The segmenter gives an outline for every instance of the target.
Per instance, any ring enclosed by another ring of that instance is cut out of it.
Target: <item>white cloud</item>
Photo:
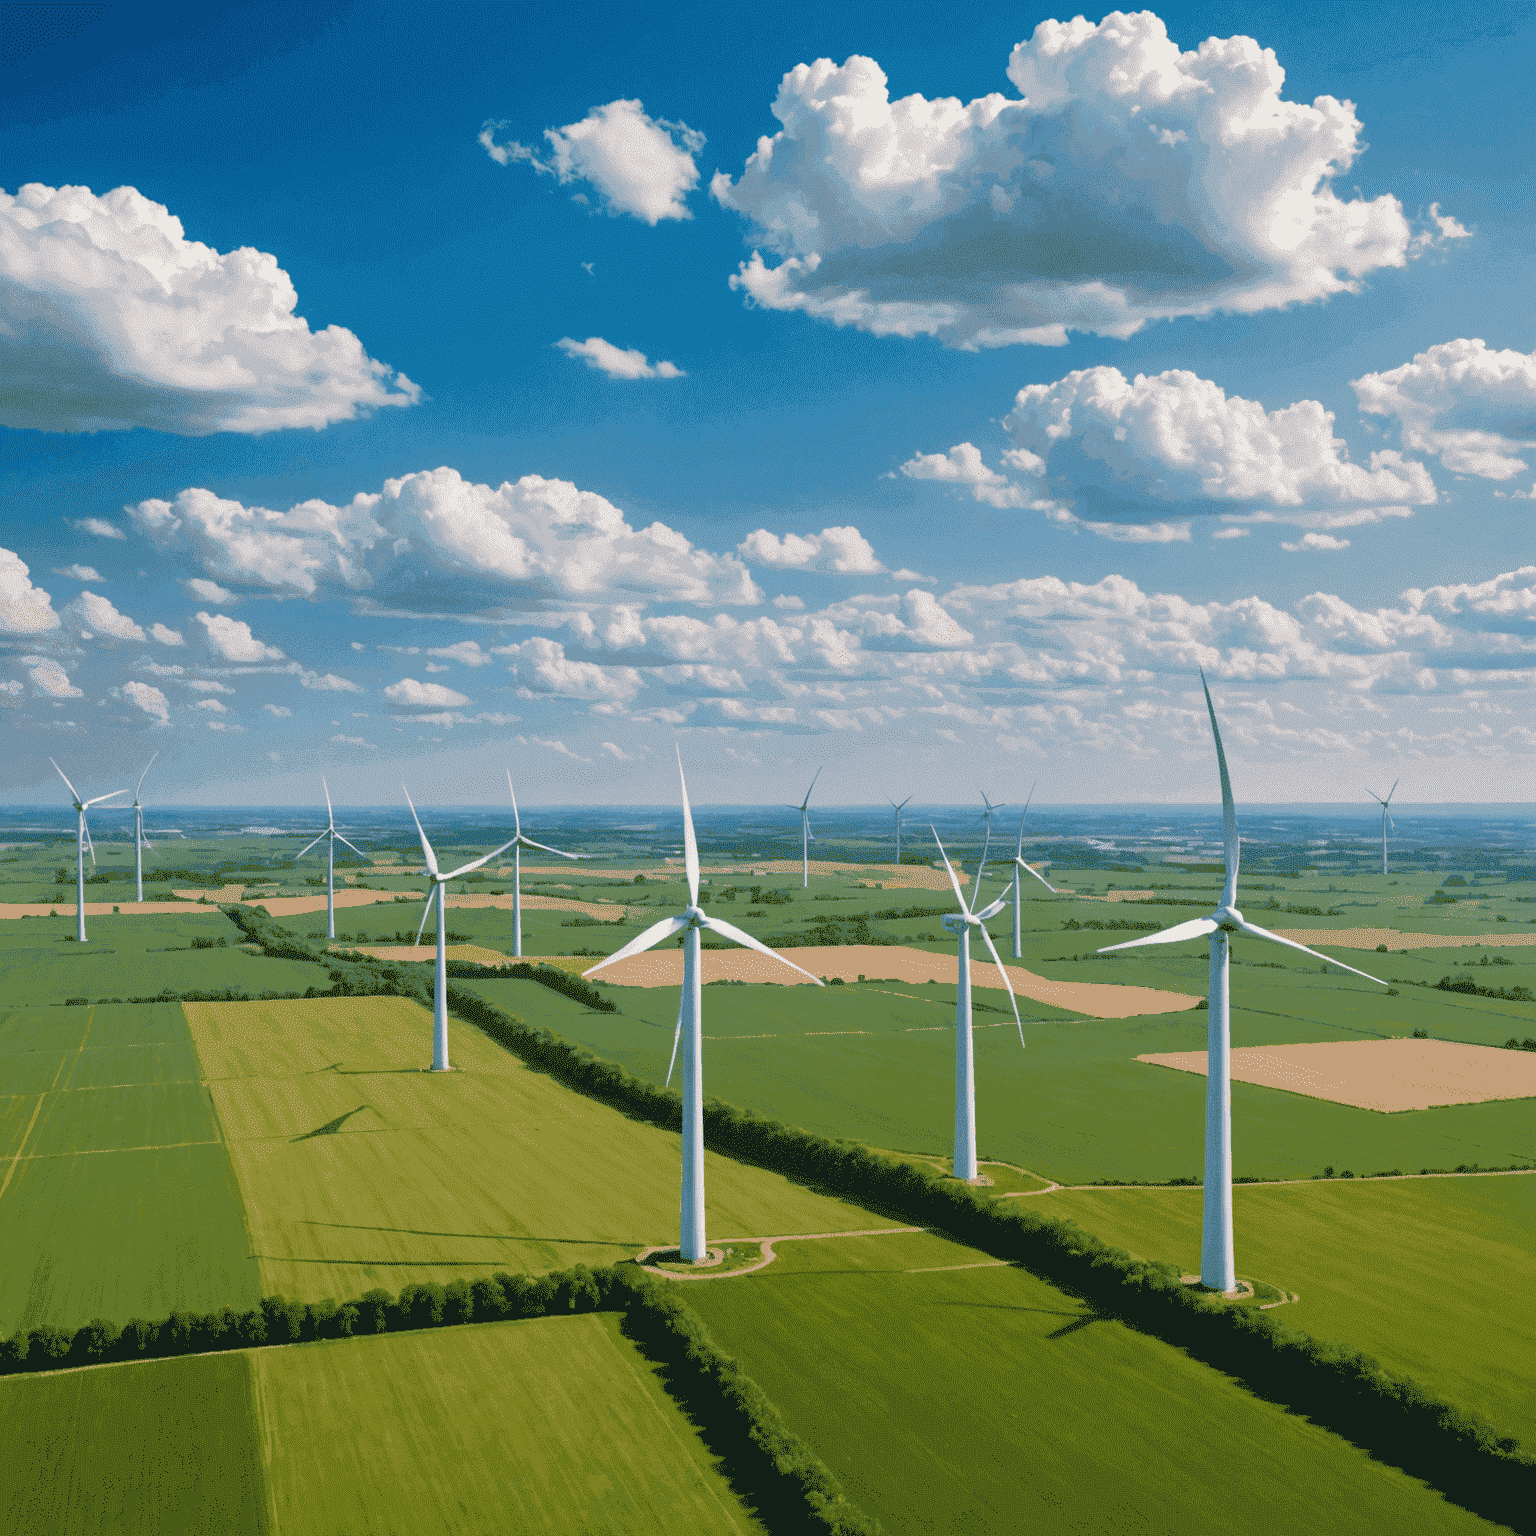
[[[262,708],[277,718],[286,719],[292,716],[291,708],[270,703],[264,703]]]
[[[601,751],[621,762],[632,762],[636,760],[636,756],[625,752],[614,743],[605,741],[601,743]]]
[[[112,639],[138,641],[145,640],[145,632],[137,623],[117,610],[109,600],[89,591],[83,591],[63,611],[61,616],[68,624],[80,626],[94,636],[100,634]]]
[[[227,685],[211,679],[189,679],[183,679],[182,685],[191,691],[208,694],[232,694],[236,691]]]
[[[62,568],[56,568],[52,571],[54,575],[81,582],[89,582],[100,583],[106,579],[92,567],[79,564],[75,564]]]
[[[229,723],[222,720],[210,719],[207,723],[207,729],[214,731],[241,734],[245,733],[245,726]]]
[[[112,540],[125,541],[128,535],[115,524],[100,518],[88,517],[73,522],[72,526],[83,532]]]
[[[1191,540],[1191,525],[1187,523],[1170,523],[1161,521],[1152,523],[1114,523],[1089,521],[1083,525],[1095,535],[1117,542],[1132,543],[1156,543],[1187,542]]]
[[[1491,351],[1482,339],[1458,339],[1429,348],[1394,370],[1366,375],[1352,383],[1363,412],[1397,418],[1404,448],[1438,455],[1446,470],[1504,482],[1530,467],[1520,455],[1536,448],[1536,352]]]
[[[331,736],[330,741],[335,744],[360,747],[371,749],[376,749],[376,744],[366,741],[363,737],[340,734]]]
[[[301,686],[309,690],[360,693],[367,690],[352,680],[331,673],[321,674],[315,672],[301,670],[299,674]]]
[[[773,599],[773,606],[778,609],[786,611],[804,611],[805,603],[800,597],[789,594],[781,594]]]
[[[760,245],[782,260],[771,268],[756,250],[731,281],[762,307],[797,311],[879,334],[932,335],[958,347],[1065,343],[1070,329],[1126,337],[1154,319],[1228,311],[1251,313],[1356,290],[1363,274],[1407,261],[1411,231],[1395,196],[1341,200],[1331,185],[1363,148],[1353,106],[1322,95],[1310,106],[1281,99],[1284,74],[1273,54],[1248,37],[1213,38],[1181,54],[1157,15],[1116,13],[1099,23],[1046,21],[1013,50],[1006,73],[1020,95],[889,101],[886,77],[874,60],[854,54],[840,68],[825,58],[786,73],[771,111],[782,128],[759,143],[737,182],[717,172],[711,195],[749,218]]]
[[[399,706],[444,707],[459,707],[469,702],[466,696],[441,684],[421,682],[408,677],[383,689],[384,696]]]
[[[493,664],[494,658],[480,647],[476,641],[469,640],[442,647],[429,648],[425,653],[430,656],[442,657],[472,668]]]
[[[1341,539],[1329,534],[1308,531],[1298,542],[1282,542],[1282,549],[1289,552],[1335,551],[1350,547],[1351,540]]]
[[[284,652],[256,640],[249,625],[232,619],[225,615],[213,615],[200,611],[194,616],[204,627],[210,648],[228,660],[245,663],[284,659]]]
[[[31,583],[28,566],[12,551],[0,549],[0,633],[18,635],[42,633],[59,627],[60,619],[52,608],[49,594]]]
[[[185,489],[172,502],[149,500],[129,509],[136,525],[160,550],[185,552],[215,577],[306,596],[325,588],[434,611],[538,611],[554,598],[589,603],[642,597],[700,604],[757,604],[763,598],[738,556],[709,554],[659,521],[637,531],[607,499],[564,481],[531,476],[495,488],[466,481],[450,467],[386,481],[381,493],[359,494],[343,507],[312,499],[282,513],[219,498],[206,489]]]
[[[670,361],[658,360],[654,366],[650,364],[645,354],[636,349],[621,349],[600,337],[594,336],[580,342],[563,337],[555,344],[568,358],[584,360],[588,367],[605,374],[611,379],[636,380],[659,378],[670,379],[686,377],[685,373]]]
[[[199,700],[192,706],[193,708],[218,714],[227,713],[227,708],[220,700],[210,697],[206,697]]]
[[[1251,530],[1245,527],[1229,527],[1220,528],[1212,531],[1211,538],[1219,540],[1231,540],[1250,536]]]
[[[541,159],[537,151],[514,141],[496,143],[495,132],[508,126],[506,122],[486,122],[478,139],[498,164],[528,163],[539,173],[553,175],[562,186],[581,179],[594,187],[610,213],[628,213],[653,226],[663,219],[690,219],[685,199],[699,181],[694,157],[704,146],[706,137],[683,124],[647,117],[641,101],[620,99],[591,109],[585,119],[561,128],[544,130],[549,146],[548,159]]]
[[[513,658],[510,667],[520,686],[519,691],[528,696],[548,694],[591,701],[629,703],[644,686],[639,670],[629,666],[601,666],[593,663],[568,659],[561,644],[546,637],[537,636],[506,649]]]
[[[843,574],[873,575],[883,573],[885,568],[876,558],[873,548],[855,526],[827,527],[818,535],[802,536],[788,534],[781,539],[765,529],[754,531],[738,547],[738,553],[749,562],[778,569],[792,569]]]
[[[0,421],[9,426],[71,432],[141,427],[192,435],[224,431],[256,433],[284,427],[320,427],[382,406],[410,404],[420,397],[418,387],[367,356],[356,335],[336,325],[316,333],[294,312],[298,294],[274,257],[245,246],[224,255],[185,236],[179,219],[129,186],[96,197],[87,187],[52,188],[34,183],[0,198]]]
[[[937,481],[968,486],[976,500],[998,507],[1018,507],[1024,504],[1023,493],[1003,475],[985,465],[979,449],[967,441],[950,448],[947,454],[918,454],[900,466],[900,472],[908,478]]]
[[[532,736],[525,738],[519,738],[519,745],[533,744],[548,749],[582,763],[589,763],[591,759],[582,757],[566,745],[563,741]]]
[[[23,656],[20,662],[28,668],[35,688],[41,693],[54,698],[83,698],[83,691],[72,684],[65,669],[53,659],[36,656]]]
[[[226,606],[238,601],[237,595],[213,581],[205,578],[193,578],[184,582],[188,590],[198,600],[217,606]]]
[[[162,725],[169,724],[169,707],[167,697],[160,689],[136,680],[131,680],[118,689],[112,690],[113,696],[124,698]]]

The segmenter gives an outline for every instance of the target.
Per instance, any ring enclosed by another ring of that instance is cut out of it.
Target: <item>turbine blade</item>
[[[1032,785],[1025,806],[1021,815],[1016,852],[1016,860],[1022,861],[1022,843],[1024,826],[1027,815],[1037,783]]]
[[[515,836],[493,851],[460,867],[453,871],[440,877],[444,881],[448,881],[477,869],[511,848],[518,840]]]
[[[802,803],[799,808],[803,810],[808,806],[809,800],[816,783],[823,768],[819,767],[813,778]]]
[[[1389,805],[1392,797],[1395,793],[1396,788],[1400,782],[1400,778],[1394,781],[1392,788],[1389,792],[1385,803]]]
[[[910,802],[914,795],[910,795],[904,799],[897,808],[898,811],[903,808],[906,804]]]
[[[1189,920],[1157,933],[1099,949],[1097,953],[1106,953],[1111,951],[1146,945],[1159,945],[1185,942],[1205,936],[1216,931],[1220,925],[1213,919],[1208,917]]]
[[[93,867],[96,865],[96,858],[92,841],[90,835],[88,825],[82,817],[82,828],[84,832],[86,841],[86,845],[92,859]]]
[[[323,775],[322,778],[322,784],[327,803],[328,815],[328,829],[334,829],[334,815],[332,803],[328,790],[328,785]]]
[[[438,875],[438,868],[434,853],[427,839],[407,790],[402,781],[402,790],[405,794],[417,827],[424,855],[424,860],[430,875]]]
[[[125,790],[118,790],[94,798],[84,802],[82,808],[87,809],[128,792]]]
[[[989,920],[1004,908],[1008,891],[1012,889],[1011,882],[986,909],[975,913],[975,918],[982,923]]]
[[[1240,856],[1240,847],[1235,810],[1226,760],[1212,701],[1202,670],[1200,674],[1217,752],[1223,804],[1224,851],[1226,867],[1226,877],[1221,904],[1229,907],[1234,903]]]
[[[586,856],[576,853],[567,852],[543,845],[525,837],[520,837],[514,841],[520,841],[522,846],[537,849],[570,860],[579,860]]]
[[[69,789],[74,801],[79,802],[80,797],[72,784],[55,761],[50,756],[49,761],[55,768],[61,778]]]
[[[1021,1048],[1025,1048],[1025,1042],[1022,1032],[1022,1022],[1018,1012],[1016,998],[1011,985],[1011,981],[1003,964],[989,932],[983,925],[980,931],[1010,998],[1019,1034]]]
[[[353,851],[365,859],[369,857],[339,833],[334,834],[336,839],[344,844]]]
[[[440,887],[434,883],[431,889],[424,910],[415,943],[419,946],[427,918],[431,911],[433,900],[438,897]]]
[[[694,828],[681,760],[679,747],[676,751],[679,770],[684,824],[685,865],[690,897],[690,905],[696,907],[698,903],[700,880],[700,869]]]
[[[940,849],[943,860],[963,914],[969,916],[970,910],[961,891],[958,880],[952,867],[935,828],[931,826],[930,828]]]
[[[514,815],[514,822],[515,838],[521,838],[520,817],[509,767],[506,774]]]
[[[1019,856],[1016,860],[1016,864],[1021,870],[1026,871],[1042,884],[1049,891],[1053,894],[1058,894],[1055,888],[1050,886],[1043,876]]]
[[[1291,948],[1318,960],[1361,977],[1376,984],[1386,986],[1386,982],[1298,943],[1271,932],[1245,919],[1239,926],[1239,931],[1251,937],[1259,938]]]
[[[327,833],[323,832],[297,853],[294,858],[301,858],[320,841],[324,839]]]
[[[583,973],[586,978],[610,965],[651,948],[656,944],[688,927],[688,919],[679,914],[660,920],[620,949]]]
[[[671,1057],[669,1061],[669,1067],[664,1086],[669,1086],[679,1046],[681,1030],[686,1002],[687,988],[680,999]]]
[[[138,803],[139,795],[144,779],[153,763],[158,756],[158,750],[152,756],[142,773],[134,792],[136,805]]]
[[[795,970],[819,986],[823,984],[817,977],[790,961],[754,937],[718,918],[706,917],[702,925],[741,945],[761,953]]]

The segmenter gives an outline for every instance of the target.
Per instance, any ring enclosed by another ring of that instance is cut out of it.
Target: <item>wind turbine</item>
[[[135,824],[135,866],[136,904],[144,901],[142,886],[142,849],[147,846],[152,847],[144,837],[142,808],[140,804],[139,796],[144,779],[157,756],[158,751],[152,755],[134,791],[135,797],[132,808],[134,812]]]
[[[127,792],[123,789],[83,802],[74,787],[54,760],[50,757],[50,761],[69,789],[77,818],[77,942],[86,942],[83,862],[86,850],[89,848],[94,868],[96,861],[86,821],[86,812],[89,808]]]
[[[684,1060],[682,1135],[682,1181],[679,1249],[683,1261],[696,1262],[706,1255],[703,1127],[701,931],[708,929],[784,964],[820,986],[820,980],[784,958],[756,938],[703,911],[698,904],[700,869],[691,811],[679,752],[678,756],[684,828],[685,866],[691,903],[682,913],[661,920],[629,943],[584,973],[587,978],[619,961],[649,949],[680,931],[684,933],[684,972],[681,1004],[674,1041],[673,1058],[686,1023],[688,1047]]]
[[[1058,894],[1043,876],[1024,860],[1022,854],[1022,844],[1024,824],[1036,785],[1032,785],[1020,823],[1015,860],[1015,885],[1013,907],[1013,958],[1022,959],[1021,940],[1021,922],[1022,876],[1026,872],[1040,882],[1051,894]]]
[[[910,795],[899,804],[887,795],[888,802],[893,806],[895,829],[896,863],[899,868],[901,862],[901,811],[914,796]]]
[[[974,1182],[977,1176],[975,1119],[974,1059],[972,1029],[970,932],[978,928],[1009,994],[1023,1047],[1022,1025],[1010,982],[985,923],[1004,907],[1008,889],[983,910],[975,911],[968,905],[936,830],[931,827],[962,912],[942,918],[945,928],[958,936],[958,978],[956,1024],[956,1093],[952,1173],[958,1178]],[[979,865],[975,887],[980,888],[983,868]]]
[[[322,783],[327,803],[328,815],[328,827],[295,857],[301,858],[321,841],[326,840],[328,844],[327,869],[327,896],[328,938],[334,940],[336,936],[334,914],[334,850],[336,841],[340,841],[364,859],[368,857],[341,835],[335,828],[333,809],[326,781],[322,776]]]
[[[514,885],[514,958],[522,958],[521,910],[520,905],[520,854],[523,847],[540,850],[572,861],[580,859],[583,855],[568,853],[540,844],[522,836],[520,828],[520,818],[509,769],[507,769],[507,780],[514,813],[515,836],[511,845],[513,849]]]
[[[513,845],[514,838],[491,852],[446,874],[439,872],[434,852],[425,834],[408,792],[402,783],[419,835],[431,888],[416,937],[418,943],[433,901],[437,901],[438,918],[434,1004],[434,1031],[433,1072],[450,1070],[447,1035],[446,919],[446,893],[444,888],[448,882],[484,865]]]
[[[1201,677],[1217,755],[1223,803],[1225,880],[1218,906],[1210,916],[1185,921],[1158,933],[1102,948],[1100,953],[1147,945],[1179,943],[1209,935],[1208,1049],[1201,1280],[1211,1290],[1231,1293],[1236,1283],[1232,1228],[1229,959],[1230,934],[1239,933],[1285,946],[1385,987],[1384,982],[1248,921],[1235,906],[1240,854],[1240,842],[1226,760],[1210,694],[1202,670]]]
[[[1367,789],[1366,793],[1382,807],[1382,854],[1383,876],[1388,874],[1388,855],[1387,834],[1389,822],[1395,832],[1395,823],[1391,820],[1389,810],[1390,801],[1400,781],[1398,778],[1394,783],[1387,797],[1383,799]]]
[[[822,769],[819,767],[802,802],[797,806],[789,807],[799,810],[802,822],[803,872],[803,888],[808,888],[808,843],[815,838],[809,829],[808,806],[811,793]]]

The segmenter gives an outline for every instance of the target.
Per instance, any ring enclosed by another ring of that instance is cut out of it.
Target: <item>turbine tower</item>
[[[683,1261],[696,1262],[706,1256],[703,1123],[701,933],[705,928],[784,964],[816,984],[823,983],[752,936],[703,911],[698,904],[700,871],[696,840],[679,751],[678,758],[684,828],[685,861],[690,903],[682,913],[661,920],[629,943],[584,973],[587,978],[619,961],[649,949],[677,933],[684,932],[684,970],[681,1006],[674,1040],[673,1059],[686,1024],[688,1048],[684,1058],[682,1137],[682,1181],[679,1248]]]
[[[1137,946],[1179,943],[1209,935],[1208,1044],[1201,1275],[1201,1282],[1209,1289],[1230,1293],[1236,1286],[1232,1225],[1229,956],[1229,937],[1233,932],[1285,946],[1384,987],[1380,980],[1249,922],[1235,906],[1240,844],[1228,771],[1213,705],[1202,670],[1201,677],[1216,750],[1223,801],[1225,880],[1218,906],[1210,916],[1182,922],[1159,933],[1102,948],[1100,954]]]
[[[513,842],[514,894],[514,958],[522,958],[522,941],[520,895],[520,855],[522,848],[537,849],[572,861],[580,859],[582,855],[564,852],[535,842],[523,836],[520,829],[520,818],[509,769],[507,769],[507,780],[514,813],[515,835]]]
[[[1391,820],[1389,810],[1390,801],[1400,781],[1398,778],[1394,783],[1385,800],[1367,789],[1366,793],[1382,807],[1382,866],[1384,878],[1388,873],[1388,845],[1387,838],[1389,822],[1395,832],[1395,823]]]
[[[1024,823],[1036,785],[1032,785],[1021,819],[1016,849],[1013,912],[1013,958],[1022,959],[1021,933],[1022,876],[1026,872],[1040,882],[1052,894],[1058,894],[1043,876],[1024,860],[1022,850]]]
[[[424,832],[408,792],[402,783],[419,834],[428,876],[431,887],[417,935],[417,944],[435,898],[438,911],[434,1009],[434,1029],[433,1072],[450,1070],[447,1034],[446,920],[446,883],[484,865],[513,845],[511,839],[490,853],[445,874],[439,872],[434,852]]]
[[[336,841],[340,841],[361,857],[368,858],[335,829],[333,809],[326,781],[322,776],[322,783],[327,803],[328,817],[328,827],[295,857],[301,858],[324,839],[328,843],[327,864],[327,896],[328,938],[334,940],[336,936],[334,914],[334,849]]]
[[[901,862],[901,811],[914,796],[910,795],[899,804],[887,795],[888,802],[892,805],[894,816],[896,856],[896,864],[899,868]]]
[[[972,1024],[970,930],[979,929],[1010,997],[1023,1048],[1022,1025],[1010,982],[985,923],[1005,906],[1007,889],[985,909],[975,911],[968,905],[936,831],[931,827],[962,912],[943,917],[944,927],[958,937],[958,977],[956,1027],[956,1095],[952,1171],[955,1177],[974,1182],[977,1176],[975,1121],[974,1061]],[[983,868],[978,866],[976,885],[979,891]]]
[[[152,847],[145,838],[143,830],[143,814],[139,797],[143,782],[154,760],[159,756],[157,752],[152,755],[136,786],[133,807],[135,823],[135,870],[136,904],[144,901],[142,886],[142,849],[147,846],[153,851]]]
[[[800,812],[802,824],[803,874],[803,888],[808,888],[808,844],[814,837],[809,828],[808,807],[811,793],[822,769],[819,767],[802,802],[797,806],[790,806]]]
[[[69,789],[77,819],[77,942],[86,942],[83,862],[86,850],[89,848],[94,868],[96,861],[86,821],[86,812],[89,808],[127,792],[123,790],[115,791],[83,802],[78,793],[51,756],[50,761]]]

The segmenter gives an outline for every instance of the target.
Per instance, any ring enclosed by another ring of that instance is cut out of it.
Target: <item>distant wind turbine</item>
[[[1235,932],[1285,946],[1382,986],[1386,983],[1248,921],[1235,905],[1240,855],[1240,842],[1227,765],[1212,701],[1202,670],[1201,679],[1215,743],[1223,801],[1225,880],[1218,906],[1210,916],[1185,921],[1161,932],[1099,949],[1099,954],[1138,946],[1180,943],[1209,935],[1208,1048],[1201,1280],[1211,1290],[1230,1293],[1236,1285],[1232,1227],[1230,1056],[1229,935]]]
[[[972,1022],[970,930],[979,929],[1011,1000],[1022,1049],[1024,1041],[1016,1000],[1010,982],[985,923],[1004,907],[1007,888],[987,907],[976,912],[967,904],[958,880],[935,829],[931,828],[962,911],[942,918],[945,928],[958,937],[958,978],[956,1024],[956,1095],[952,1170],[955,1177],[972,1181],[977,1178],[975,1115],[974,1062]],[[980,887],[983,868],[978,866],[976,889]]]
[[[364,858],[368,858],[335,829],[333,809],[326,781],[322,776],[322,783],[327,803],[328,817],[328,827],[295,857],[301,858],[323,840],[327,841],[327,898],[328,938],[332,940],[336,938],[334,911],[334,851],[336,840],[341,842]]]
[[[1389,809],[1390,801],[1400,781],[1398,778],[1394,783],[1385,800],[1367,789],[1366,793],[1382,807],[1382,867],[1384,876],[1388,875],[1388,848],[1387,835],[1389,822],[1395,832],[1395,824],[1390,817]]]
[[[78,793],[55,761],[50,757],[50,761],[69,789],[77,818],[77,942],[86,942],[83,860],[88,848],[94,867],[96,863],[93,844],[90,839],[85,813],[89,808],[123,794],[126,790],[115,791],[83,802]]]
[[[703,911],[699,905],[700,869],[693,823],[679,751],[678,760],[683,814],[685,862],[690,904],[682,913],[662,919],[629,943],[584,973],[587,978],[619,961],[649,949],[675,934],[684,932],[684,968],[682,998],[673,1050],[673,1061],[686,1024],[688,1046],[684,1056],[682,1139],[682,1182],[679,1249],[683,1261],[696,1262],[706,1255],[703,1125],[701,933],[705,928],[784,964],[816,984],[823,983],[752,936]]]
[[[803,887],[808,889],[808,844],[814,837],[809,828],[808,807],[811,793],[822,769],[819,767],[802,802],[797,806],[790,806],[800,812],[802,823],[803,869]]]
[[[135,869],[136,903],[143,903],[142,849],[147,846],[153,850],[144,835],[143,828],[143,813],[139,798],[143,781],[159,752],[155,752],[151,757],[135,789],[133,807],[135,822]]]
[[[1043,876],[1024,860],[1022,850],[1024,824],[1036,785],[1032,785],[1020,822],[1015,860],[1015,873],[1013,911],[1013,958],[1022,959],[1021,929],[1022,875],[1026,872],[1040,882],[1051,894],[1058,894]]]
[[[896,860],[897,867],[901,865],[901,811],[914,796],[910,795],[899,804],[887,795],[888,802],[893,806],[895,830]]]
[[[522,942],[520,892],[520,855],[522,848],[537,849],[572,861],[580,859],[582,855],[564,852],[535,842],[521,834],[519,813],[509,769],[507,769],[507,780],[514,813],[515,835],[512,845],[513,851],[514,885],[514,958],[522,958]]]
[[[486,864],[512,846],[515,840],[510,840],[491,852],[446,874],[439,872],[434,852],[425,834],[408,792],[402,783],[419,835],[431,888],[416,938],[418,942],[435,898],[438,916],[434,1004],[434,1046],[432,1071],[446,1071],[450,1068],[447,1034],[446,920],[446,883]]]

